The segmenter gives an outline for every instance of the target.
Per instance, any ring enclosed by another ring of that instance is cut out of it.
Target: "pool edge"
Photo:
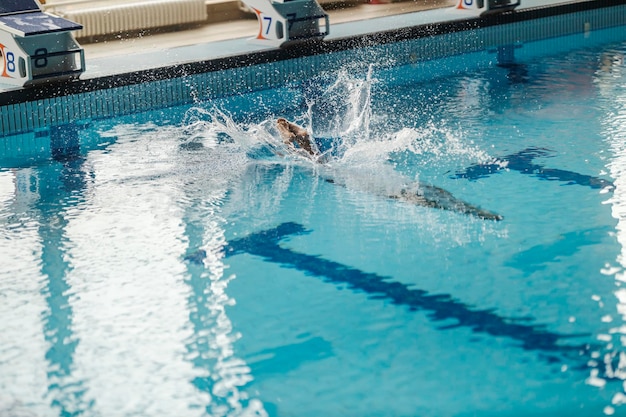
[[[181,62],[135,71],[93,77],[67,83],[43,85],[0,92],[0,135],[10,135],[91,118],[112,117],[218,97],[270,88],[309,77],[321,71],[339,68],[349,62],[355,50],[364,51],[360,56],[370,55],[366,61],[377,62],[385,55],[392,55],[394,65],[400,65],[489,49],[502,45],[521,43],[626,24],[626,0],[585,0],[524,9],[497,15],[440,21],[351,36],[340,37],[284,49],[256,49],[243,54],[234,54],[210,59]],[[332,52],[333,60],[327,59]]]

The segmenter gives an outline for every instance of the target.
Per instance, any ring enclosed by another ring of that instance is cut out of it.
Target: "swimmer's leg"
[[[503,216],[480,208],[457,198],[449,192],[441,188],[426,184],[420,184],[416,192],[404,189],[400,194],[387,196],[390,198],[412,203],[422,206],[446,210],[477,217],[481,219],[498,221],[503,220]]]

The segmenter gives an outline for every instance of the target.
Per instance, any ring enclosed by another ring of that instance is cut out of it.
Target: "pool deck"
[[[87,59],[94,59],[128,54],[140,51],[160,50],[199,45],[213,44],[219,42],[233,40],[243,40],[255,36],[258,29],[258,24],[256,15],[243,13],[237,9],[221,14],[222,18],[215,16],[211,17],[214,21],[196,27],[192,27],[182,30],[149,34],[148,36],[134,35],[125,38],[88,43],[83,43]],[[422,12],[428,10],[446,8],[454,5],[454,0],[404,0],[399,2],[381,4],[359,3],[340,8],[330,7],[325,10],[330,15],[330,21],[333,26],[331,32],[335,29],[335,25],[339,24],[408,13]],[[231,10],[237,6],[230,6]]]
[[[140,38],[125,39],[84,45],[88,68],[81,78],[88,79],[191,62],[204,61],[231,56],[237,56],[276,48],[251,44],[247,40],[257,32],[259,26],[255,18],[226,22],[180,32],[156,34]],[[353,38],[375,33],[428,24],[472,18],[476,15],[454,9],[455,0],[436,0],[419,4],[414,2],[406,2],[382,4],[363,4],[342,10],[329,11],[330,19],[330,32],[325,41]],[[554,4],[566,3],[562,0],[523,0],[518,10]],[[111,59],[117,56],[127,56],[133,59]]]

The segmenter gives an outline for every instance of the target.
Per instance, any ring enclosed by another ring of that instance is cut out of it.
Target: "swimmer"
[[[320,155],[315,144],[307,130],[283,118],[279,118],[277,121],[277,128],[285,144],[295,150],[300,149],[304,150],[308,155],[309,157],[316,158],[320,156]]]
[[[403,189],[396,193],[389,194],[385,193],[380,194],[390,199],[402,201],[420,206],[447,210],[476,217],[485,220],[492,220],[499,221],[504,219],[501,215],[484,210],[478,207],[454,197],[450,192],[438,187],[426,184],[419,184],[416,190]],[[285,144],[296,151],[304,151],[303,154],[317,163],[323,163],[319,160],[320,154],[314,141],[309,134],[307,130],[283,118],[277,119],[277,128]],[[327,182],[337,185],[345,185],[337,181],[333,178],[326,178]]]

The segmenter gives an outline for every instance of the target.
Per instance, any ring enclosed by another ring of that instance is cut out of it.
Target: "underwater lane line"
[[[451,176],[454,179],[460,179],[477,180],[503,171],[510,170],[517,171],[523,174],[532,175],[540,179],[550,181],[558,181],[565,182],[565,185],[575,185],[587,186],[594,189],[614,189],[614,184],[610,181],[597,177],[578,173],[571,171],[549,168],[533,162],[534,158],[549,156],[551,151],[545,148],[530,147],[513,154],[498,158],[494,162],[482,164],[476,164],[471,166],[466,169]]]
[[[533,320],[529,318],[507,318],[497,315],[493,309],[473,309],[467,305],[456,300],[450,294],[430,294],[424,290],[412,288],[405,284],[390,280],[393,278],[365,272],[355,268],[317,256],[300,253],[282,247],[278,244],[284,237],[309,233],[303,226],[297,223],[288,222],[281,224],[275,228],[255,233],[243,238],[231,241],[225,248],[225,256],[229,257],[244,253],[262,257],[266,261],[299,270],[310,276],[322,278],[325,282],[337,284],[347,284],[353,290],[366,292],[373,299],[386,299],[397,305],[408,306],[411,311],[427,311],[429,319],[434,321],[457,320],[456,324],[440,327],[440,329],[449,329],[459,327],[468,327],[475,333],[481,333],[496,337],[505,337],[519,342],[524,350],[555,354],[546,358],[550,362],[563,361],[559,354],[567,356],[574,355],[579,357],[592,347],[588,345],[566,345],[558,343],[566,339],[590,336],[586,334],[565,335],[546,330],[544,325],[523,324],[518,322]],[[188,259],[193,262],[194,257]]]

